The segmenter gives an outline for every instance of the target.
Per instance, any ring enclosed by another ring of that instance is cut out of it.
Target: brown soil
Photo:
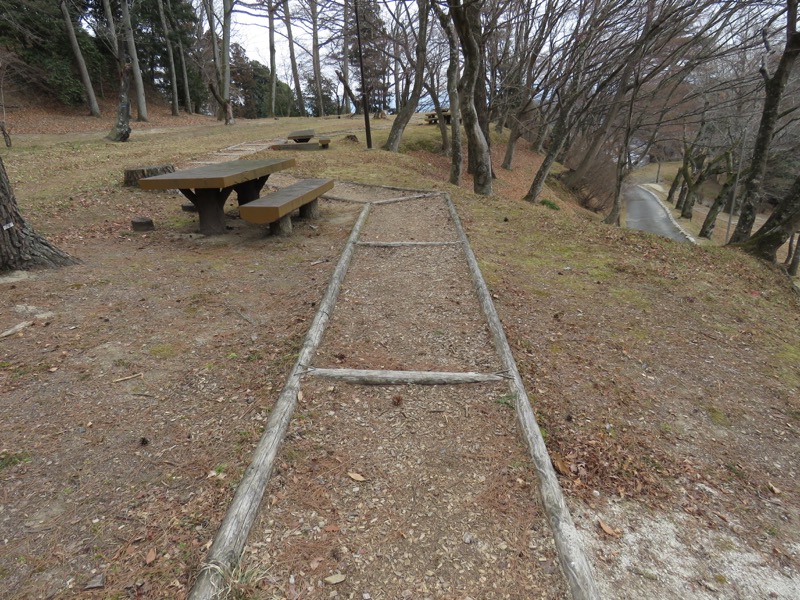
[[[0,596],[11,598],[182,598],[189,588],[296,356],[361,204],[327,200],[317,222],[297,222],[293,237],[272,239],[232,217],[229,235],[208,239],[195,235],[195,216],[180,212],[181,196],[144,193],[110,183],[97,192],[75,186],[55,202],[38,196],[30,212],[49,238],[84,260],[80,266],[1,281],[0,333],[26,320],[34,324],[0,341]],[[800,306],[783,277],[736,253],[678,244],[600,225],[597,218],[551,192],[561,211],[521,203],[537,159],[520,146],[517,172],[498,172],[497,197],[483,200],[450,187],[492,291],[605,598],[788,598],[800,596],[798,506]],[[240,569],[230,580],[244,598],[492,598],[564,597],[565,591],[534,490],[536,483],[502,385],[458,388],[363,388],[313,380],[305,388]],[[486,371],[498,369],[463,263],[452,247],[359,249],[315,366]],[[363,241],[454,240],[442,206],[427,198],[374,207]],[[392,162],[413,167],[420,187],[444,187],[447,159],[420,151]],[[403,192],[339,183],[332,194],[357,200],[392,198]],[[379,154],[362,154],[368,182],[389,183]],[[140,213],[155,218],[157,231],[131,234],[129,220]],[[35,120],[43,132],[55,132],[66,119],[46,121],[43,113]],[[22,188],[38,194],[37,174],[26,172]],[[323,582],[336,572],[347,576],[340,585]],[[278,187],[292,181],[289,175],[270,179]],[[65,169],[65,161],[39,170]]]

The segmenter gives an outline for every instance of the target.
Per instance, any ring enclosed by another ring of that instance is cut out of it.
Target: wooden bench
[[[263,197],[240,206],[240,216],[243,220],[256,224],[270,224],[270,233],[286,236],[292,232],[291,214],[294,210],[299,208],[301,218],[312,218],[318,215],[318,198],[327,191],[333,188],[335,182],[330,179],[306,179]]]
[[[300,143],[306,143],[310,141],[315,135],[314,130],[300,130],[298,131],[292,132],[287,135],[287,139]]]

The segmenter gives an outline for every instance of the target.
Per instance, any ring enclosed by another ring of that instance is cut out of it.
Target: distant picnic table
[[[439,115],[435,112],[427,113],[426,112],[425,117],[428,124],[438,124]],[[442,111],[442,116],[446,124],[450,126],[451,120],[451,111],[447,110]]]
[[[285,159],[253,160],[238,160],[214,164],[142,179],[138,182],[142,189],[177,189],[197,207],[200,232],[205,235],[217,235],[226,233],[224,206],[232,191],[236,191],[239,206],[257,200],[270,174],[294,167],[297,162],[292,158]]]
[[[291,140],[298,143],[306,143],[310,141],[315,135],[314,130],[306,129],[308,130],[300,130],[291,132],[287,135],[287,139]]]

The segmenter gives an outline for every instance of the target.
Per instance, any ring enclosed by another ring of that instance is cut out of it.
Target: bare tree
[[[406,126],[415,112],[422,92],[425,74],[425,57],[427,50],[428,27],[430,8],[429,0],[417,0],[417,23],[415,44],[416,48],[415,57],[412,62],[414,69],[414,81],[409,101],[401,107],[394,122],[384,147],[387,151],[398,152],[401,138]],[[411,18],[405,3],[400,3],[409,17],[410,24]]]
[[[798,0],[786,0],[784,13],[786,18],[784,47],[774,71],[770,76],[767,58],[771,52],[766,27],[764,31],[765,55],[760,71],[765,83],[765,95],[761,119],[756,137],[750,166],[744,185],[744,195],[740,217],[730,243],[742,243],[750,237],[762,191],[764,175],[766,173],[770,147],[780,115],[780,104],[790,75],[800,52],[800,33],[797,29],[798,7]],[[760,247],[759,242],[749,247]],[[763,238],[766,232],[760,234]]]

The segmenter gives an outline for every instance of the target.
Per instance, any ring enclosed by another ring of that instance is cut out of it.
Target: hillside
[[[120,186],[124,167],[173,162],[180,168],[195,159],[245,142],[279,140],[292,130],[309,127],[333,137],[331,151],[299,153],[291,176],[331,177],[341,182],[447,191],[456,204],[501,317],[573,515],[607,598],[686,598],[795,597],[800,593],[797,458],[800,448],[800,302],[784,275],[738,252],[713,246],[696,247],[604,225],[558,189],[546,194],[558,209],[521,202],[539,159],[520,143],[514,171],[498,170],[494,197],[483,198],[447,184],[447,159],[436,153],[436,128],[413,122],[401,155],[363,149],[363,122],[343,118],[242,121],[227,129],[210,118],[155,116],[148,127],[135,124],[130,143],[112,144],[101,137],[112,121],[85,129],[85,116],[38,113],[10,117],[14,147],[0,150],[23,213],[37,230],[83,261],[80,266],[1,281],[0,332],[29,319],[34,324],[0,344],[0,480],[3,488],[0,539],[8,539],[0,563],[0,596],[106,597],[134,593],[155,597],[181,597],[188,588],[295,357],[356,215],[352,205],[327,201],[318,226],[304,225],[289,239],[269,238],[235,220],[230,236],[199,239],[193,215],[182,212],[180,195],[148,193]],[[498,475],[488,507],[502,512],[504,498],[535,477],[534,469],[512,453],[486,457]],[[315,476],[303,459],[301,435],[283,449],[284,479]],[[514,411],[493,402],[485,427],[514,431]],[[129,223],[136,214],[154,218],[155,233],[131,233]],[[508,561],[539,563],[536,549],[523,547],[508,550]],[[245,597],[267,597],[261,582],[240,578]],[[386,138],[388,123],[374,122],[376,147]],[[104,588],[82,592],[84,586],[102,573]],[[272,592],[289,596],[288,582],[270,583]],[[516,525],[526,532],[531,515],[522,513]],[[324,555],[325,569],[346,558]],[[298,572],[312,573],[311,564],[296,564]]]

